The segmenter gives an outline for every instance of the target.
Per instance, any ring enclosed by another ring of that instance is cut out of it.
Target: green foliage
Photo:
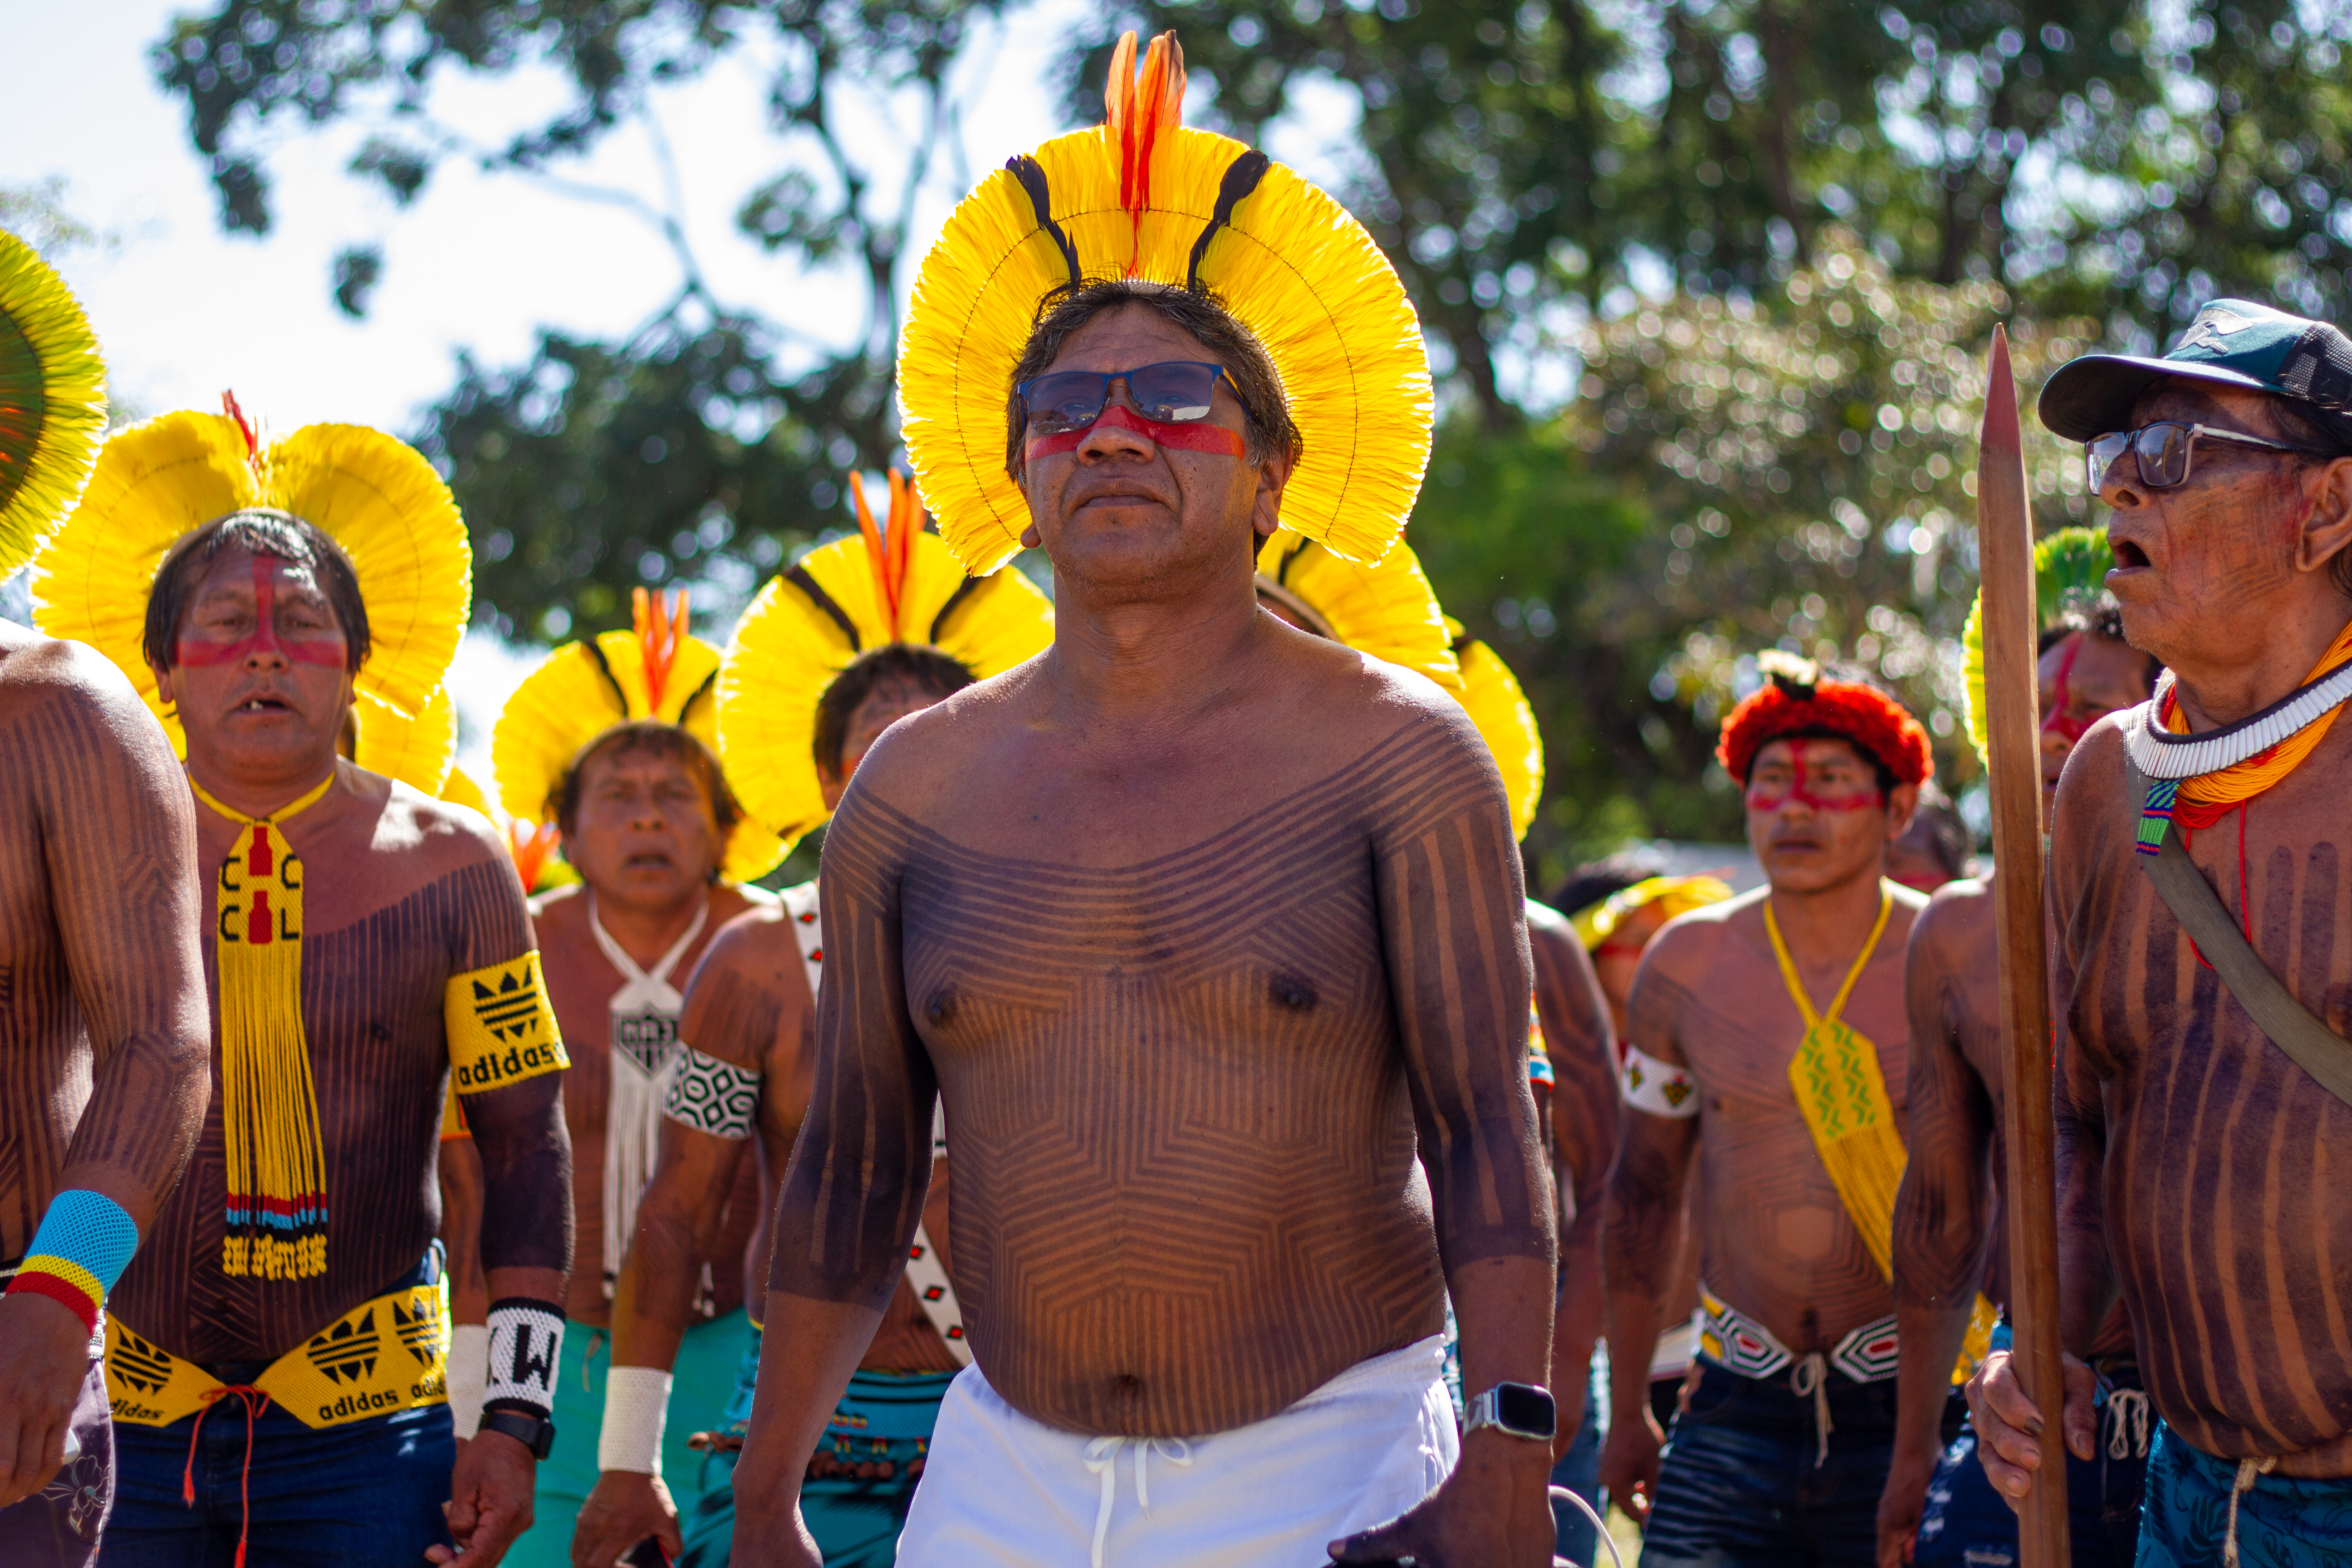
[[[681,269],[678,296],[626,341],[593,343],[549,329],[529,363],[498,370],[461,359],[456,386],[428,414],[419,444],[442,465],[465,511],[478,552],[478,605],[507,628],[534,634],[625,620],[629,588],[686,577],[743,592],[836,502],[847,470],[884,465],[898,446],[888,387],[898,315],[896,286],[916,191],[945,120],[944,79],[971,21],[1001,0],[223,0],[208,14],[181,18],[151,57],[160,80],[189,103],[191,141],[210,161],[225,227],[266,234],[270,223],[265,148],[285,124],[346,122],[369,129],[349,169],[407,205],[446,158],[578,193],[561,166],[646,110],[655,88],[691,79],[730,52],[769,62],[769,105],[779,171],[742,200],[737,223],[758,244],[811,268],[844,268],[864,286],[864,321],[782,323],[714,297],[674,211],[628,192],[585,192],[637,213],[670,244]],[[430,81],[449,68],[496,77],[526,63],[555,67],[576,90],[572,103],[500,147],[478,147],[430,116]],[[922,105],[908,136],[877,151],[841,132],[835,106],[853,89]],[[337,254],[330,286],[340,310],[362,317],[385,267],[381,246],[360,243]]]
[[[774,379],[774,345],[761,322],[730,318],[705,324],[665,320],[626,344],[604,344],[543,332],[531,363],[518,371],[490,371],[461,359],[457,386],[433,411],[419,443],[462,498],[475,539],[476,602],[507,634],[559,637],[570,629],[626,625],[632,587],[714,577],[740,602],[793,546],[808,542],[818,515],[837,506],[837,480],[853,455],[828,447],[818,431],[872,419],[873,382],[857,364],[787,387]],[[814,426],[779,413],[788,404],[825,416]]]
[[[1062,58],[1070,123],[1094,121],[1110,40],[1121,27],[1176,28],[1216,121],[1252,140],[1311,91],[1340,90],[1360,109],[1340,192],[1389,247],[1429,332],[1447,410],[1411,536],[1450,607],[1517,668],[1546,730],[1550,784],[1529,845],[1545,881],[1629,834],[1734,835],[1737,797],[1710,761],[1716,721],[1768,645],[1870,668],[1928,719],[1947,783],[1967,783],[1956,637],[1974,584],[1972,448],[1990,328],[2009,321],[2027,399],[2052,364],[2093,342],[2158,349],[2206,298],[2235,293],[2340,320],[2352,315],[2352,81],[2342,8],[2274,0],[1124,0]],[[727,53],[770,62],[777,160],[737,205],[740,230],[771,252],[859,279],[869,306],[856,337],[813,338],[710,295],[672,213],[629,197],[678,254],[679,296],[626,342],[587,342],[550,329],[524,366],[462,364],[421,438],[451,478],[475,531],[484,612],[524,634],[618,620],[630,587],[682,577],[748,586],[834,508],[845,469],[882,462],[897,446],[888,371],[912,192],[952,114],[942,84],[974,18],[999,0],[215,0],[154,48],[157,75],[185,100],[229,228],[268,229],[267,145],[289,124],[348,123],[366,132],[350,170],[410,203],[448,156],[537,181]],[[499,76],[527,61],[552,63],[577,89],[564,110],[501,147],[472,146],[429,114],[436,72]],[[2027,423],[2032,488],[2045,528],[2087,519],[2079,458]],[[853,88],[915,104],[905,148],[880,155],[836,135],[834,103]],[[338,304],[363,312],[381,250],[355,243],[337,261]]]

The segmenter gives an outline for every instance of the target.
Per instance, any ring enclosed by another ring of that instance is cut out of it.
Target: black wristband
[[[542,1415],[529,1414],[508,1408],[485,1408],[476,1436],[487,1432],[499,1432],[521,1443],[531,1454],[535,1460],[543,1461],[549,1457],[555,1434],[553,1424]]]

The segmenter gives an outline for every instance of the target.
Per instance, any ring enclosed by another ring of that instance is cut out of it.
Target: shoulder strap
[[[2352,1105],[2352,1044],[2332,1031],[2294,997],[2254,951],[2173,833],[2167,832],[2156,855],[2132,855],[2145,870],[2168,908],[2212,967],[2227,990],[2268,1037],[2315,1081],[2345,1102]],[[2126,758],[2126,798],[2136,804],[2146,795],[2149,782],[2134,763]]]

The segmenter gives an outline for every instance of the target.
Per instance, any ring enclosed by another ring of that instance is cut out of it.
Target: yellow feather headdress
[[[1257,563],[1257,588],[1261,597],[1289,611],[1309,629],[1361,652],[1427,676],[1459,700],[1464,693],[1461,668],[1452,647],[1452,635],[1433,589],[1410,547],[1400,542],[1370,565],[1339,557],[1327,544],[1304,537],[1285,525],[1261,545]]]
[[[626,721],[653,719],[682,727],[718,752],[717,679],[721,652],[688,631],[688,595],[680,590],[674,613],[661,596],[639,588],[634,595],[634,626],[560,647],[518,687],[494,726],[491,749],[496,786],[503,808],[520,823],[552,824],[557,795],[579,753],[606,730]],[[746,816],[732,830],[721,862],[721,875],[736,883],[754,880],[782,861],[785,847],[753,816]],[[740,771],[728,767],[729,788],[743,802]]]
[[[1531,708],[1511,669],[1488,645],[1468,637],[1459,623],[1449,616],[1444,620],[1453,638],[1451,647],[1461,666],[1462,702],[1495,756],[1508,796],[1515,837],[1523,838],[1530,827],[1540,799],[1544,776],[1544,758],[1540,733]]]
[[[265,444],[228,399],[229,414],[173,413],[120,431],[106,442],[79,505],[34,560],[31,590],[36,623],[49,635],[89,643],[114,659],[163,721],[176,749],[185,750],[177,721],[165,710],[141,648],[146,605],[158,565],[173,543],[206,523],[244,508],[271,507],[304,519],[335,540],[352,560],[368,616],[373,650],[355,679],[356,689],[405,717],[423,713],[455,653],[470,609],[470,549],[458,509],[437,474],[421,455],[392,436],[359,426],[312,425]]]
[[[71,508],[88,479],[108,416],[104,371],[95,337],[73,294],[31,245],[14,234],[0,230],[0,580],[14,574]]]
[[[411,719],[370,694],[357,693],[352,710],[355,742],[352,760],[360,768],[405,783],[429,797],[446,798],[444,788],[452,778],[457,739],[457,711],[445,686],[435,689],[422,713]]]
[[[1257,337],[1274,361],[1305,446],[1282,500],[1285,524],[1349,561],[1377,561],[1404,527],[1427,463],[1433,415],[1433,389],[1418,320],[1392,266],[1361,225],[1330,196],[1240,142],[1180,125],[1184,73],[1172,32],[1153,40],[1138,82],[1133,33],[1126,35],[1112,63],[1104,125],[1055,138],[992,174],[957,207],[916,279],[901,337],[898,371],[904,436],[922,493],[950,549],[975,574],[992,574],[1015,552],[1030,520],[1025,500],[1005,471],[1012,374],[1047,296],[1090,280],[1127,277],[1207,288]]]
[[[1728,900],[1734,895],[1729,886],[1711,874],[1652,877],[1570,914],[1571,925],[1588,951],[1599,948],[1629,915],[1654,903],[1661,905],[1665,919]]]
[[[720,748],[746,809],[789,846],[827,819],[814,755],[818,701],[834,679],[863,652],[898,642],[932,646],[960,660],[980,679],[997,675],[1044,650],[1052,641],[1051,603],[1017,571],[970,576],[938,535],[927,532],[913,486],[892,473],[892,506],[887,532],[877,529],[854,483],[862,533],[815,549],[766,584],[737,626],[719,675],[719,723]]]

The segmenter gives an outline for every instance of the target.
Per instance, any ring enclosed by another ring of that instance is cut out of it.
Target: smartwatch
[[[1490,1426],[1507,1436],[1532,1441],[1551,1442],[1557,1431],[1557,1413],[1552,1394],[1542,1387],[1505,1381],[1467,1401],[1465,1434]]]
[[[556,1430],[550,1420],[510,1409],[490,1409],[481,1415],[478,1432],[499,1432],[521,1443],[537,1461],[548,1458]]]

